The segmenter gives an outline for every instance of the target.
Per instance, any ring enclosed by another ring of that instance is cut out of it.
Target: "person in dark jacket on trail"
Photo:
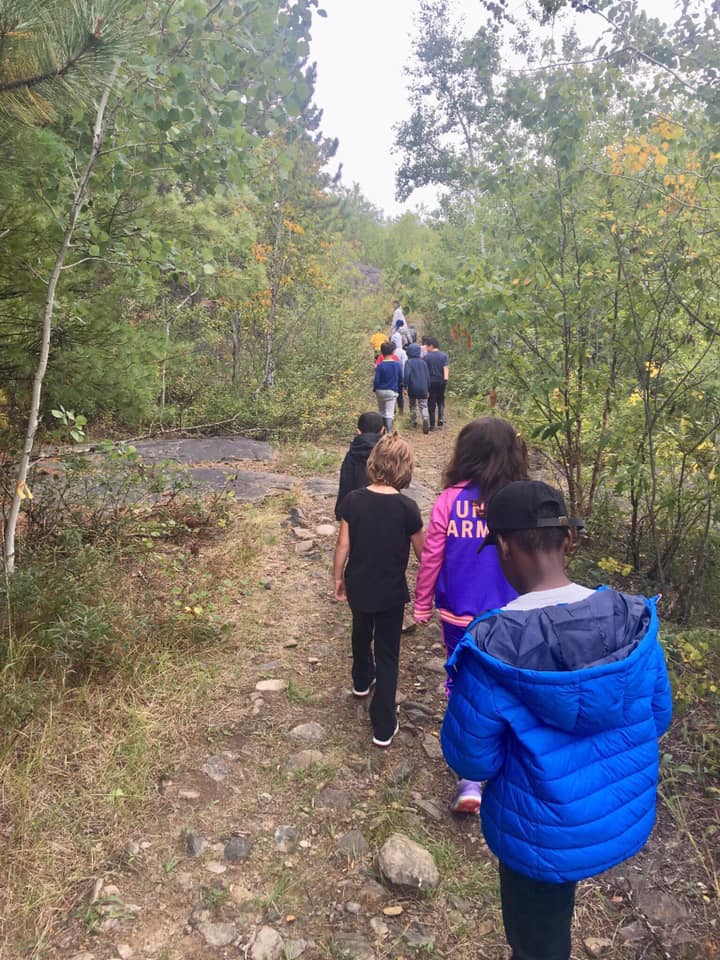
[[[342,519],[340,509],[343,500],[350,491],[367,486],[369,482],[366,471],[367,460],[373,448],[385,431],[381,416],[373,411],[363,413],[358,417],[356,435],[351,442],[340,469],[339,489],[335,506],[335,516],[338,521]]]
[[[417,408],[419,408],[422,421],[423,434],[427,434],[429,430],[428,399],[430,386],[430,375],[429,370],[421,355],[421,347],[414,342],[407,346],[407,359],[404,370],[404,385],[408,395],[411,424],[414,428],[417,424]]]
[[[569,960],[576,883],[630,858],[643,847],[654,825],[659,763],[658,739],[669,727],[672,710],[670,685],[658,631],[656,601],[602,587],[594,591],[568,580],[563,566],[577,521],[568,517],[562,493],[539,481],[515,481],[500,489],[490,500],[485,515],[489,533],[483,544],[495,543],[504,575],[520,595],[502,608],[476,618],[446,665],[454,684],[440,735],[445,759],[459,776],[486,783],[480,809],[485,839],[499,861],[503,921],[513,960]]]

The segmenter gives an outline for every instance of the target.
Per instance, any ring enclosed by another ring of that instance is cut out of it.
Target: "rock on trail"
[[[233,923],[211,923],[201,923],[197,929],[207,944],[212,947],[224,947],[230,945],[238,937],[238,931],[236,927]]]
[[[320,743],[324,741],[326,737],[326,731],[319,723],[313,721],[301,724],[297,726],[290,731],[290,737],[295,740],[311,743]]]
[[[236,436],[181,439],[153,439],[137,441],[133,445],[142,459],[149,463],[156,463],[165,460],[172,460],[187,465],[207,462],[268,461],[273,457],[273,449],[270,444],[235,435]]]
[[[269,926],[263,926],[258,932],[252,945],[250,953],[251,960],[283,960],[284,950],[283,940],[278,931]]]
[[[294,773],[300,771],[306,770],[314,765],[322,763],[324,758],[323,754],[317,750],[308,749],[300,751],[289,758],[286,762],[283,769],[285,773]]]
[[[421,845],[401,834],[393,834],[383,845],[378,858],[378,867],[381,874],[393,887],[413,891],[430,891],[438,886],[440,879],[439,871],[431,854]]]

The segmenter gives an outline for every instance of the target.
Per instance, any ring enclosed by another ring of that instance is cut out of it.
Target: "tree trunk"
[[[171,328],[167,302],[165,302],[164,307],[166,315],[165,326],[165,350],[161,366],[161,390],[160,413],[160,426],[164,428],[164,419],[167,396],[167,365],[170,347],[170,342]]]
[[[237,393],[239,378],[240,351],[241,343],[240,339],[241,325],[239,311],[234,311],[231,322],[230,329],[232,344],[232,382],[233,390]]]
[[[76,189],[68,221],[48,284],[43,320],[40,353],[33,381],[33,390],[23,450],[16,473],[16,487],[8,517],[5,525],[3,551],[5,572],[9,575],[13,572],[15,563],[15,537],[21,502],[24,495],[29,465],[38,425],[42,388],[47,367],[57,286],[87,192],[89,183],[102,147],[105,129],[105,114],[112,86],[117,76],[120,65],[117,61],[109,76],[96,110],[91,150],[81,178]]]
[[[283,227],[285,204],[284,196],[278,205],[278,209],[273,246],[273,254],[271,272],[270,305],[266,317],[264,374],[262,381],[256,392],[256,396],[273,386],[275,375],[275,358],[274,354],[275,338],[275,327],[279,294],[282,276],[282,267],[280,253],[281,243],[283,236]]]

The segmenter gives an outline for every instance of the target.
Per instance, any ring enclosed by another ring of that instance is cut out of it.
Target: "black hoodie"
[[[380,438],[380,434],[367,432],[357,435],[352,441],[341,466],[339,488],[335,508],[336,519],[340,521],[340,506],[346,495],[353,490],[368,485],[366,470],[367,460],[373,448]]]
[[[416,344],[410,344],[407,348],[407,359],[404,370],[404,385],[410,398],[428,398],[430,382],[430,375],[428,366],[421,357],[421,347]]]

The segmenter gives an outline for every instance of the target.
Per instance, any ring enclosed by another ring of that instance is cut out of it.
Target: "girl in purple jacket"
[[[435,603],[442,625],[444,642],[449,658],[473,618],[486,611],[502,607],[518,595],[503,575],[494,545],[478,551],[486,536],[485,504],[496,491],[510,482],[527,478],[528,470],[526,444],[510,423],[500,417],[481,417],[465,425],[458,435],[452,459],[446,468],[443,479],[444,489],[433,506],[417,579],[413,617],[419,623],[428,623]],[[450,809],[455,812],[476,814],[480,808],[481,792],[479,784],[461,779]]]

